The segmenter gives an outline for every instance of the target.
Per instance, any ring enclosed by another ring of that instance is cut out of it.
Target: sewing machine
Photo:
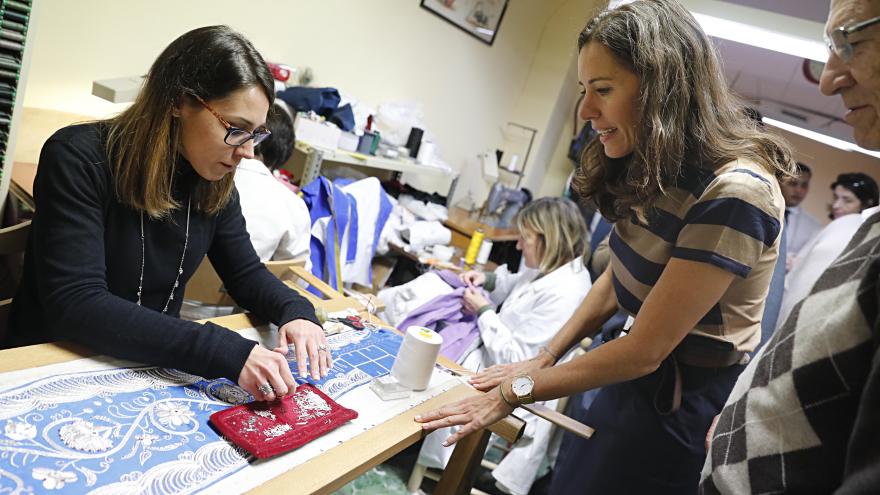
[[[520,189],[516,189],[505,186],[499,181],[492,186],[481,216],[482,221],[488,225],[500,228],[505,228],[512,227],[514,217],[519,210],[529,199],[529,194]],[[497,210],[503,206],[501,213],[496,215]]]

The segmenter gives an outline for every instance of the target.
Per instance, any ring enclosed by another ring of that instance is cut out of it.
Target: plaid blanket
[[[880,333],[878,326],[878,281],[880,277],[880,216],[879,212],[865,222],[844,251],[815,284],[809,295],[796,306],[788,318],[740,376],[719,418],[703,471],[701,489],[704,494],[847,493],[876,492],[880,489],[880,357],[877,352]]]

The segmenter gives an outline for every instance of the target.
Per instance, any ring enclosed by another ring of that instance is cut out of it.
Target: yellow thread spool
[[[472,265],[474,264],[485,235],[482,229],[478,227],[474,232],[472,236],[465,255],[465,264]]]

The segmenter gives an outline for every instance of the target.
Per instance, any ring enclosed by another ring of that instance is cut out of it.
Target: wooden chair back
[[[21,280],[23,258],[31,228],[31,220],[8,227],[0,229],[0,343],[4,340],[8,325],[8,319],[11,308],[12,298],[16,291]]]
[[[221,279],[206,256],[186,286],[185,299],[206,305],[217,306],[234,306],[235,302],[226,290]],[[305,267],[305,260],[301,259],[280,261],[270,261],[265,263],[266,267],[275,275],[283,280],[290,267]]]

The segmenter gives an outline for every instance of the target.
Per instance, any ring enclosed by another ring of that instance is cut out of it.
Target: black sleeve
[[[235,190],[228,204],[220,213],[213,241],[208,253],[211,262],[232,297],[239,305],[279,326],[296,319],[305,319],[320,325],[315,315],[314,307],[309,301],[287,286],[275,276],[271,274],[261,262],[252,245],[241,210],[238,192]]]
[[[46,321],[55,337],[84,344],[99,353],[158,366],[175,368],[209,378],[224,376],[235,381],[255,343],[233,332],[212,324],[202,325],[161,314],[114,295],[108,290],[104,245],[105,232],[104,209],[113,192],[109,169],[87,146],[57,139],[48,141],[42,150],[35,188],[35,197],[38,207],[33,226],[33,254],[38,291]]]
[[[875,494],[880,484],[880,421],[880,347],[880,318],[877,313],[880,306],[880,258],[873,261],[867,275],[860,285],[858,292],[858,302],[871,325],[873,336],[874,352],[866,382],[862,391],[852,432],[849,437],[843,479],[840,487],[835,493],[842,494]]]

